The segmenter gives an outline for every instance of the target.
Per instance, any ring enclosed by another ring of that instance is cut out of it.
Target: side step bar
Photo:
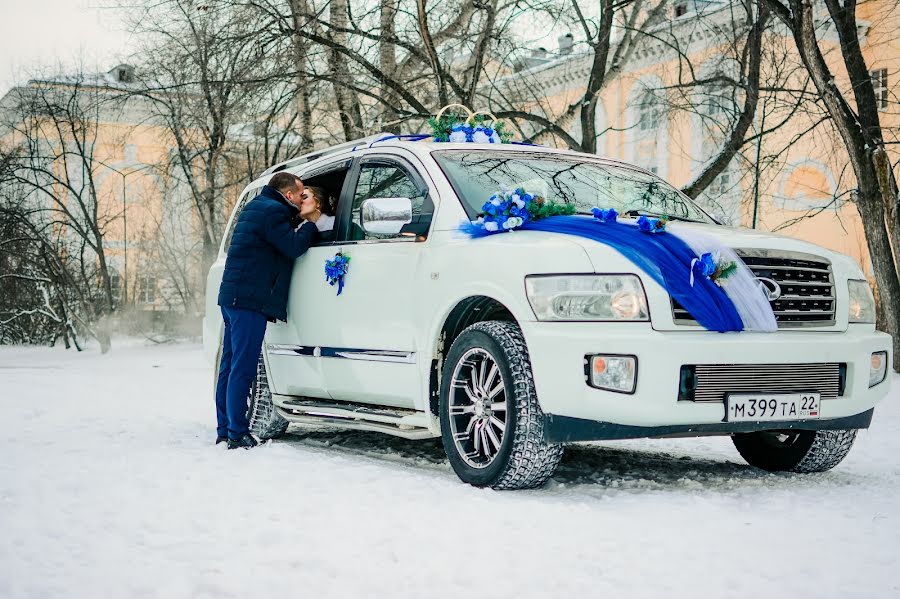
[[[312,398],[273,394],[273,401],[279,414],[291,423],[329,425],[343,428],[381,432],[409,439],[424,439],[436,437],[428,428],[429,416],[425,413],[410,409],[376,406]]]

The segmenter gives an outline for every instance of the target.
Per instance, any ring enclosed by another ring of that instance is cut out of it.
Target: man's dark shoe
[[[229,441],[227,436],[217,436],[215,443],[217,445],[221,443]]]
[[[258,445],[257,441],[253,437],[247,434],[237,439],[228,439],[228,449],[233,449],[242,448],[249,449],[254,447]]]

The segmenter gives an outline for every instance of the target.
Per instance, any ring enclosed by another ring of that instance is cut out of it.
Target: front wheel
[[[254,436],[261,440],[266,440],[278,437],[285,433],[289,425],[288,421],[278,414],[274,404],[269,386],[264,358],[261,353],[258,361],[257,372],[249,393],[247,417],[250,431]]]
[[[801,473],[824,472],[838,465],[850,451],[858,432],[853,430],[788,431],[767,431],[733,434],[732,438],[734,445],[743,458],[751,465],[771,472],[788,471]]]
[[[520,489],[537,487],[545,483],[558,466],[563,452],[563,445],[550,443],[544,437],[544,416],[538,403],[528,354],[523,335],[515,323],[500,321],[486,321],[473,324],[462,332],[452,344],[444,364],[440,393],[440,418],[443,444],[451,466],[462,481],[480,487],[488,486],[498,489]]]

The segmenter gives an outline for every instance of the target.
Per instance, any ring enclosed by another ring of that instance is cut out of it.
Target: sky
[[[129,34],[125,31],[118,11],[108,7],[114,4],[114,0],[0,0],[0,97],[14,85],[25,82],[36,70],[47,69],[58,71],[61,67],[71,69],[80,62],[89,70],[107,70],[115,66],[129,54]]]

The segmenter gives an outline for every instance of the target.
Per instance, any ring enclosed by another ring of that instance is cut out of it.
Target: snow
[[[833,471],[819,475],[770,475],[745,466],[727,438],[627,441],[570,447],[557,474],[543,490],[501,493],[462,485],[447,464],[439,441],[410,441],[369,433],[294,428],[287,438],[250,451],[228,451],[216,445],[210,371],[197,344],[151,346],[137,342],[118,345],[109,355],[41,348],[0,348],[0,413],[8,425],[0,441],[0,597],[161,597],[166,598],[289,597],[712,597],[900,597],[897,563],[900,535],[900,376],[894,376],[892,396],[878,407],[871,430],[862,432],[848,458]]]

